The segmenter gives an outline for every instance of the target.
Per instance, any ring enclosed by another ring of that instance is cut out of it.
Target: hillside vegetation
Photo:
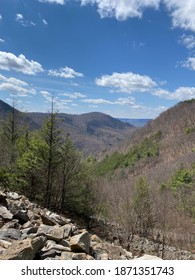
[[[97,184],[100,213],[100,217],[107,220],[111,220],[126,227],[132,235],[136,233],[154,238],[157,236],[164,242],[178,245],[193,250],[195,249],[195,229],[194,225],[195,219],[195,100],[188,100],[180,103],[163,113],[156,119],[151,121],[144,127],[135,131],[127,144],[125,144],[111,154],[109,153],[100,161],[96,161],[91,170],[97,178]]]
[[[51,112],[46,115],[37,114],[32,118],[27,115],[34,123],[38,123],[36,118],[41,119],[40,129],[35,131],[29,130],[24,124],[23,117],[19,111],[11,109],[1,123],[0,138],[0,186],[5,189],[15,190],[26,195],[31,199],[51,209],[62,212],[69,211],[81,215],[87,219],[92,216],[126,230],[128,242],[132,240],[133,236],[138,235],[151,239],[162,244],[174,245],[191,251],[195,250],[195,230],[194,226],[195,218],[195,99],[181,103],[163,113],[156,119],[150,122],[144,127],[137,130],[119,147],[114,150],[109,150],[96,158],[94,155],[84,156],[77,148],[68,133],[63,132],[62,119],[66,116],[54,112],[51,105]],[[120,121],[116,122],[110,117],[95,112],[93,115],[87,114],[70,118],[66,122],[71,124],[71,128],[77,126],[80,130],[80,135],[82,139],[82,132],[87,130],[91,135],[102,140],[106,134],[110,135],[108,128],[119,131],[123,126]],[[93,137],[84,145],[91,145]]]

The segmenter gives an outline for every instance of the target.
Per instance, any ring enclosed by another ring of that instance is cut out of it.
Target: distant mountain
[[[79,115],[76,115],[61,113],[57,116],[62,120],[61,126],[62,125],[63,132],[70,135],[78,148],[84,150],[84,152],[89,153],[96,154],[101,153],[127,139],[130,137],[135,128],[134,126],[128,123],[125,123],[110,116],[102,113],[97,112],[88,113]],[[40,127],[42,126],[47,115],[46,113],[27,113],[27,116],[35,123]]]
[[[119,118],[120,121],[126,122],[131,124],[135,126],[136,127],[141,127],[145,126],[148,122],[152,120],[153,119],[135,119],[123,118]]]
[[[132,133],[136,128],[132,125],[128,123],[125,123],[110,116],[102,113],[97,112],[93,112],[80,115],[76,115],[60,113],[59,112],[58,117],[63,121],[59,123],[64,134],[70,134],[74,142],[78,148],[82,150],[87,154],[91,153],[96,155],[99,153],[103,153],[114,146],[116,146],[123,141],[130,138]],[[22,118],[25,125],[28,125],[31,130],[37,130],[41,128],[48,113],[26,113],[22,112]],[[5,118],[7,114],[13,110],[11,106],[4,102],[0,100],[0,118],[1,120]],[[20,113],[17,109],[16,111]]]

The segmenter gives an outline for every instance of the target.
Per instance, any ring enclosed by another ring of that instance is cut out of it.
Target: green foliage
[[[147,236],[150,230],[152,230],[153,226],[152,212],[151,208],[152,208],[151,204],[150,193],[150,187],[148,182],[146,178],[144,177],[140,177],[137,182],[135,186],[135,187],[132,200],[132,208],[135,214],[137,222],[137,230],[142,234],[146,236]]]
[[[169,184],[169,185],[171,189],[176,190],[181,187],[181,186],[190,184],[194,179],[193,178],[195,173],[193,169],[187,170],[189,169],[185,169],[182,165],[175,173],[171,178]]]
[[[167,185],[167,189],[168,187],[172,191],[177,203],[178,209],[179,211],[187,213],[189,216],[194,218],[195,220],[195,207],[194,209],[195,201],[195,168],[193,165],[191,169],[186,169],[182,164],[179,169],[175,172],[169,181]]]
[[[179,102],[179,104],[190,104],[195,102],[195,99],[193,98],[191,99]]]
[[[193,127],[189,127],[187,128],[186,128],[184,132],[186,133],[184,134],[189,134],[195,131],[195,128]]]
[[[113,171],[119,168],[133,167],[137,162],[141,160],[145,160],[151,157],[158,156],[159,154],[159,141],[158,141],[161,136],[161,133],[162,132],[158,131],[150,137],[148,138],[143,139],[140,143],[136,145],[126,153],[123,153],[115,152],[109,156],[107,156],[100,162],[94,165],[94,174],[98,176],[104,175],[106,174],[113,173]]]

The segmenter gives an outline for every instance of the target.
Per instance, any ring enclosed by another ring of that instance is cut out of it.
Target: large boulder
[[[30,240],[32,239],[27,239],[19,241],[14,241],[8,248],[8,249],[3,252],[0,256],[0,260],[33,260],[37,252],[41,250],[42,249],[46,242],[46,238],[44,236],[40,236]]]
[[[39,226],[37,233],[38,237],[40,235],[46,236],[49,239],[59,242],[64,238],[64,229],[62,227],[56,226],[50,226],[42,224],[42,225]]]
[[[88,232],[86,231],[78,235],[76,235],[72,237],[71,236],[70,242],[70,246],[72,251],[75,252],[83,252],[89,254],[90,244],[90,237]]]
[[[11,228],[1,228],[0,233],[0,239],[5,240],[10,242],[11,241],[15,240],[19,240],[21,236],[20,230],[19,229]]]
[[[5,220],[12,220],[13,216],[13,215],[6,207],[2,206],[0,206],[0,217]]]

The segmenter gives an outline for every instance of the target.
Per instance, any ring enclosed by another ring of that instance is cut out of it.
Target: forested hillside
[[[76,147],[69,134],[65,134],[61,125],[61,114],[55,113],[51,105],[51,111],[44,119],[39,130],[29,130],[21,113],[14,109],[10,110],[5,118],[1,120],[0,139],[0,187],[6,190],[15,190],[46,207],[61,212],[69,211],[88,220],[91,216],[122,228],[128,233],[127,239],[130,243],[134,235],[138,235],[152,239],[163,244],[174,245],[190,251],[195,250],[195,230],[194,226],[195,214],[195,100],[183,102],[163,113],[155,120],[151,121],[144,127],[134,132],[128,142],[113,152],[108,151],[101,160],[91,155],[85,157]],[[97,112],[92,121],[85,122],[85,128],[90,129],[90,133],[93,133],[93,126],[103,128]],[[112,127],[114,121],[107,116],[107,126]],[[89,118],[88,114],[84,115],[85,120]],[[121,121],[118,125],[120,130]]]
[[[108,220],[112,220],[126,227],[132,235],[136,232],[142,235],[149,236],[159,236],[163,242],[174,243],[192,250],[195,249],[195,230],[194,226],[195,216],[195,99],[181,102],[181,103],[163,113],[156,119],[150,122],[144,127],[134,132],[128,143],[115,151],[106,155],[103,160],[96,162],[92,169],[97,179],[97,184],[99,204],[101,209],[101,216]]]

